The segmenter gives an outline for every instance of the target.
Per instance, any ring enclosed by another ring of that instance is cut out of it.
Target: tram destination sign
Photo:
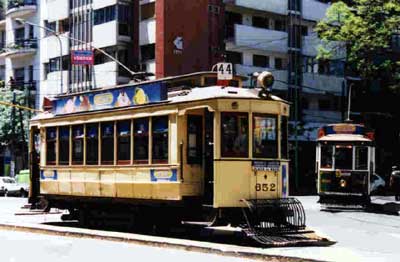
[[[273,171],[278,172],[280,169],[280,162],[278,161],[269,161],[253,160],[252,163],[252,167],[254,171]]]
[[[60,98],[53,101],[53,112],[57,115],[100,110],[107,109],[127,107],[137,106],[152,103],[159,102],[167,99],[167,88],[164,82],[157,82],[155,83],[151,83],[139,85],[125,86],[107,90],[89,92],[91,93],[78,94]]]

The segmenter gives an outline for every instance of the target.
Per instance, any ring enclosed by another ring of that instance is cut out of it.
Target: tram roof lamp
[[[270,95],[272,88],[273,85],[275,80],[274,77],[271,72],[267,71],[264,71],[254,76],[257,76],[257,86],[261,87],[262,90],[259,93],[259,97],[265,99],[267,99]]]

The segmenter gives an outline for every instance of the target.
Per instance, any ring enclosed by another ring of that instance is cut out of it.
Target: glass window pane
[[[281,118],[281,158],[284,159],[288,159],[288,118],[283,116]]]
[[[59,151],[58,149],[59,155],[59,165],[68,165],[69,163],[69,145],[70,131],[70,127],[68,126],[66,127],[59,127]]]
[[[114,125],[113,121],[108,123],[102,123],[101,126],[102,138],[101,143],[102,141],[101,159],[101,163],[104,165],[112,165],[114,162]]]
[[[46,133],[46,149],[47,147],[46,154],[46,164],[49,165],[55,165],[56,163],[56,135],[57,129],[55,128],[47,128]]]
[[[188,139],[187,146],[187,163],[190,164],[201,164],[202,162],[202,149],[203,145],[202,140],[202,133],[203,129],[202,120],[202,116],[189,115],[187,121],[187,129],[188,127],[187,136],[187,141]]]
[[[321,168],[327,168],[331,169],[333,167],[332,164],[333,156],[332,158],[333,151],[333,147],[331,146],[321,146]]]
[[[352,146],[351,146],[339,145],[335,147],[335,169],[346,169],[351,170],[352,168]]]
[[[221,113],[221,157],[248,157],[248,114],[228,113]]]
[[[148,163],[148,156],[149,150],[148,152],[149,142],[149,136],[148,132],[149,126],[149,119],[147,118],[143,118],[141,119],[135,119],[134,122],[134,159],[136,163]]]
[[[118,145],[118,163],[121,164],[130,164],[131,154],[131,125],[131,121],[123,121],[117,123]]]
[[[355,169],[358,170],[368,170],[368,147],[356,147],[355,150]]]
[[[86,141],[87,145],[86,154],[86,164],[89,165],[98,165],[98,124],[92,124],[86,126],[86,134],[87,136]]]
[[[81,125],[77,126],[73,126],[72,129],[72,137],[73,135],[72,144],[72,163],[75,164],[83,164],[83,139],[84,137],[83,126]]]
[[[168,116],[164,116],[160,117],[156,117],[152,118],[152,155],[153,163],[167,163],[168,161]]]
[[[278,145],[277,140],[277,118],[273,116],[254,116],[253,121],[253,156],[263,158],[277,158],[277,154],[278,150],[277,149]]]

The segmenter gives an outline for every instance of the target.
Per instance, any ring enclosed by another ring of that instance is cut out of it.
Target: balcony
[[[140,30],[139,45],[143,45],[154,44],[156,41],[156,22],[155,18],[149,18],[151,19],[147,19],[140,22],[140,27],[139,25]]]
[[[332,75],[326,75],[310,73],[304,73],[303,76],[303,86],[307,87],[311,87],[309,88],[305,88],[304,91],[308,93],[312,93],[321,94],[329,93],[339,95],[341,96],[344,79],[345,78]]]
[[[285,32],[266,29],[258,28],[251,26],[235,24],[235,25],[227,30],[227,47],[229,51],[229,44],[234,47],[235,51],[242,51],[252,49],[256,50],[260,50],[283,53],[288,53],[288,34]]]
[[[303,0],[302,6],[302,12],[303,18],[307,20],[318,21],[324,18],[327,10],[329,8],[330,4],[319,2],[321,1],[313,0]]]
[[[236,64],[235,66],[235,70],[237,75],[245,76],[247,77],[255,72],[259,72],[269,70],[271,71],[276,81],[275,82],[273,86],[273,89],[278,90],[287,90],[287,85],[286,83],[288,79],[288,75],[287,70],[281,70],[271,69],[240,64]],[[250,85],[250,84],[249,80],[245,85]]]
[[[7,44],[7,46],[3,48],[0,54],[0,56],[13,57],[25,57],[30,56],[35,54],[37,50],[37,39],[18,39],[13,43],[11,43]]]
[[[288,5],[287,7],[288,1],[286,0],[270,0],[266,1],[248,0],[224,0],[225,4],[227,4],[228,8],[230,7],[245,8],[264,11],[285,15],[287,14]]]
[[[9,0],[7,3],[7,9],[6,16],[11,18],[20,17],[25,17],[35,13],[37,10],[37,1],[35,0]]]

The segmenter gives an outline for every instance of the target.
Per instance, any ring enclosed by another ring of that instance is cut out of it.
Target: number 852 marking
[[[257,183],[255,187],[256,191],[276,191],[276,184],[272,183],[268,184],[266,183],[260,184],[262,183]]]

